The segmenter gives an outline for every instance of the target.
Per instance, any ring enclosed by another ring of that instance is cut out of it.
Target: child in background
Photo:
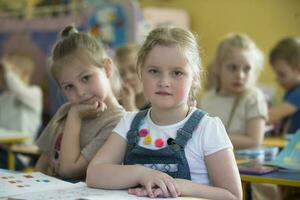
[[[276,75],[278,83],[282,86],[285,91],[285,94],[282,102],[278,105],[271,107],[269,111],[269,121],[272,123],[283,120],[283,133],[295,133],[300,127],[300,37],[291,37],[280,40],[271,51],[269,60]]]
[[[32,144],[35,138],[42,121],[42,92],[39,86],[31,85],[31,79],[36,66],[30,55],[20,52],[16,52],[4,56],[1,62],[0,69],[0,87],[2,91],[0,94],[0,135],[3,133],[20,133],[29,137],[27,144]],[[6,156],[7,154],[4,150],[0,148],[1,154],[1,162],[0,168],[6,168],[7,160]],[[16,170],[20,170],[23,169],[25,163],[20,160],[16,156]]]
[[[117,65],[119,68],[120,73],[123,80],[122,88],[120,96],[120,101],[125,110],[130,111],[136,111],[142,109],[146,105],[146,101],[142,90],[142,86],[137,73],[136,68],[137,57],[138,51],[140,47],[138,44],[126,44],[116,50],[116,56],[115,54]]]
[[[242,199],[241,184],[232,149],[232,145],[220,119],[208,116],[202,111],[190,106],[189,101],[191,93],[197,91],[199,85],[200,63],[197,41],[194,35],[190,32],[179,28],[163,27],[152,30],[140,50],[137,63],[139,77],[141,78],[145,97],[149,100],[152,106],[150,109],[137,112],[127,112],[121,120],[106,143],[98,152],[90,164],[87,171],[87,184],[92,187],[108,189],[120,189],[131,188],[128,193],[141,196],[157,197],[161,196],[165,197],[190,196],[212,199]]]
[[[114,66],[112,60],[106,54],[103,48],[97,40],[84,33],[80,33],[72,26],[68,26],[61,32],[61,38],[55,45],[52,52],[51,73],[68,100],[66,104],[62,105],[45,129],[39,139],[37,143],[42,153],[36,165],[35,170],[43,172],[49,175],[57,176],[62,178],[79,179],[85,177],[87,167],[89,162],[97,151],[104,143],[113,129],[119,121],[124,111],[118,102],[113,91],[117,93],[119,88],[111,88],[111,81],[116,86],[118,82],[114,78],[115,74],[113,71]]]
[[[239,34],[229,34],[219,45],[216,52],[215,59],[209,67],[208,91],[205,93],[201,102],[201,107],[212,115],[220,117],[224,124],[235,149],[241,149],[257,147],[260,145],[263,139],[267,115],[267,104],[263,94],[255,85],[258,76],[263,66],[263,55],[262,53],[251,39],[245,35]]]
[[[276,75],[278,83],[282,86],[285,91],[285,94],[281,103],[277,105],[270,108],[269,113],[269,119],[270,123],[274,123],[282,120],[282,134],[292,134],[296,132],[300,127],[300,61],[300,37],[289,37],[283,39],[279,41],[271,51],[270,54],[269,60]],[[281,187],[283,199],[299,199],[300,193],[300,189],[296,187]]]

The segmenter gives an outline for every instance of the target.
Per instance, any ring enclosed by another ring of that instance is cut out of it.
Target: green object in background
[[[266,165],[271,165],[288,169],[295,170],[299,170],[300,172],[300,130],[298,130],[294,135],[289,142],[284,148],[278,155],[276,158],[269,162],[265,162]]]

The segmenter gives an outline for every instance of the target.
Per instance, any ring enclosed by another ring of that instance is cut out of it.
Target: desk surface
[[[260,175],[255,175],[241,174],[241,180],[245,182],[254,182],[267,183],[281,185],[291,186],[300,187],[300,173],[299,171],[295,172],[297,171],[288,172],[290,171],[276,171],[278,172],[273,172],[268,174]]]
[[[266,137],[266,139],[265,137],[262,145],[264,146],[271,147],[279,147],[281,148],[287,145],[288,142],[289,141],[281,137]]]
[[[36,145],[26,145],[20,144],[22,145],[15,145],[12,147],[12,151],[16,153],[20,153],[28,155],[40,155],[40,151],[38,146]]]
[[[10,144],[23,142],[31,138],[29,138],[29,137],[22,134],[5,134],[1,133],[0,136],[0,143],[5,144]]]

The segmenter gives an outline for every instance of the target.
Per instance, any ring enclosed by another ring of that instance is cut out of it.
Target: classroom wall
[[[203,65],[206,66],[212,58],[216,47],[221,38],[225,35],[231,32],[240,32],[248,34],[264,52],[266,56],[265,67],[259,80],[259,84],[274,87],[276,92],[274,100],[275,104],[282,96],[282,91],[275,82],[274,75],[268,62],[268,53],[277,41],[283,37],[294,35],[300,36],[300,0],[139,0],[141,8],[153,6],[164,8],[168,7],[173,8],[178,8],[186,10],[190,14],[191,30],[198,33],[202,50]]]

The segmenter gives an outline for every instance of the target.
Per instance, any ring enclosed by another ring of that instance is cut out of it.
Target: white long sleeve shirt
[[[39,86],[29,86],[24,83],[17,75],[12,72],[5,73],[5,78],[7,89],[0,94],[0,135],[2,132],[7,133],[21,133],[28,136],[33,140],[35,139],[38,130],[41,124],[42,116],[42,92]]]

